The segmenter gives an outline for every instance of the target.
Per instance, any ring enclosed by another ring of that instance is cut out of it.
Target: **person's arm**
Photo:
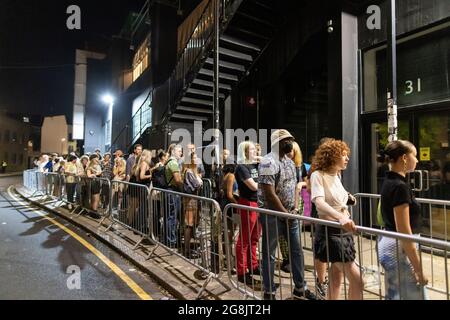
[[[126,161],[126,165],[125,169],[126,175],[126,181],[129,181],[131,177],[132,164],[132,160],[133,159],[129,158]]]
[[[143,162],[142,164],[141,162],[140,171],[140,180],[144,180],[149,179],[151,178],[151,174],[149,175],[147,175],[145,174],[148,169],[148,167],[147,163]]]
[[[317,209],[321,214],[325,214],[328,218],[332,218],[326,220],[332,220],[337,221],[343,225],[349,223],[350,218],[344,213],[338,211],[333,208],[326,202],[324,197],[316,197],[314,200]],[[355,228],[352,227],[352,229],[347,231],[355,231]]]
[[[226,188],[227,192],[226,196],[229,202],[230,201],[232,203],[237,203],[237,202],[233,194],[233,190],[234,180],[235,180],[234,176],[230,174],[226,180]]]
[[[178,170],[177,172],[173,172],[173,180],[177,188],[181,190],[183,186],[183,181],[181,175],[181,174]]]
[[[263,190],[266,201],[268,204],[270,210],[279,211],[285,213],[290,213],[284,207],[276,194],[275,187],[274,185],[262,184],[261,182],[260,186]]]
[[[239,166],[236,171],[236,175],[238,179],[238,181],[243,181],[244,183],[251,191],[256,192],[258,189],[258,185],[251,176],[251,172],[250,171],[247,167],[243,166]]]
[[[256,192],[258,189],[258,184],[252,179],[254,178],[251,178],[246,180],[245,179],[244,183],[250,190]]]
[[[313,203],[315,203],[317,211],[319,212],[319,215],[325,216],[326,220],[330,220],[335,221],[340,223],[343,228],[347,231],[353,232],[356,231],[356,227],[354,223],[344,212],[340,212],[331,207],[325,200],[325,190],[323,180],[324,179],[320,172],[314,172],[311,176],[310,180],[311,188],[311,198]]]
[[[88,178],[92,178],[96,177],[96,176],[89,167],[86,171],[86,174]]]
[[[402,240],[401,245],[412,265],[416,276],[417,281],[422,285],[426,285],[428,283],[428,279],[424,276],[419,256],[414,242]],[[412,235],[412,230],[410,224],[410,220],[409,203],[404,204],[396,207],[394,207],[394,214],[397,232],[409,235]]]

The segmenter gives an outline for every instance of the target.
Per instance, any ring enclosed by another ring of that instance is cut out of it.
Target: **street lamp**
[[[102,101],[109,106],[113,104],[114,104],[114,98],[113,96],[109,94],[106,94],[102,97]]]
[[[66,142],[66,138],[61,138],[61,151],[60,155],[63,155],[64,153],[64,142]]]

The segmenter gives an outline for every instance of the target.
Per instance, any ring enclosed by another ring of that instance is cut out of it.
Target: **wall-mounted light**
[[[334,29],[333,24],[333,20],[329,20],[327,23],[327,29],[328,33],[331,33],[329,34],[333,33]]]

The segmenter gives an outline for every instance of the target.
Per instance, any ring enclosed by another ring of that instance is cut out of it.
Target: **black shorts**
[[[346,263],[355,261],[356,253],[354,240],[352,234],[345,233],[341,233],[340,229],[328,227],[328,234],[325,233],[325,226],[319,226],[315,234],[316,237],[314,241],[314,252],[315,258],[320,260],[321,262],[342,263]]]

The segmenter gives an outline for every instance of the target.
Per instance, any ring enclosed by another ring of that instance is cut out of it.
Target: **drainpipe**
[[[396,51],[397,47],[396,42],[396,4],[395,0],[390,0],[388,5],[387,38],[388,83],[387,90],[387,101],[388,123],[389,142],[398,140],[397,100],[397,55]]]

